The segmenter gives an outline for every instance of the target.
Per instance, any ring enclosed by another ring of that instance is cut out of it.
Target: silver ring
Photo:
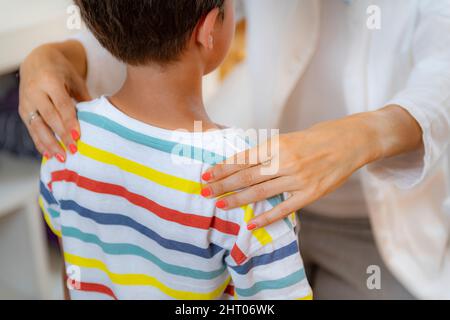
[[[269,158],[269,159],[261,163],[262,166],[270,166],[273,159],[274,158]]]
[[[30,113],[29,112],[28,123],[30,126],[32,122],[33,121],[40,117],[40,115],[39,111],[35,111]]]

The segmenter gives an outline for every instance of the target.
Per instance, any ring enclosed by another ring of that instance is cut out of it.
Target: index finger
[[[305,204],[305,197],[297,194],[282,202],[270,210],[256,217],[249,222],[247,226],[247,230],[253,230],[262,228],[281,220],[288,216],[294,212],[300,210]]]

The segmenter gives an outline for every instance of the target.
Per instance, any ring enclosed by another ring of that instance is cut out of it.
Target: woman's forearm
[[[376,111],[357,114],[336,120],[320,123],[304,131],[278,136],[279,146],[268,163],[278,164],[276,172],[270,175],[263,174],[264,162],[256,166],[250,164],[237,166],[229,165],[229,161],[217,165],[206,173],[203,178],[208,184],[205,188],[210,197],[218,197],[225,194],[216,205],[222,209],[228,210],[266,199],[284,192],[289,192],[291,197],[266,213],[257,217],[250,222],[248,229],[262,227],[279,220],[317,200],[338,188],[358,169],[373,162],[419,149],[422,145],[422,133],[421,128],[414,118],[404,109],[399,106],[392,105]],[[267,150],[267,143],[243,153],[249,153],[248,159],[262,154],[259,149]]]
[[[396,105],[391,105],[373,112],[368,112],[353,116],[361,121],[361,125],[366,126],[366,136],[370,139],[367,144],[367,164],[378,160],[395,156],[417,150],[423,146],[422,135],[422,130],[420,126],[410,113],[400,106]]]
[[[56,50],[65,56],[65,58],[69,61],[80,76],[85,79],[87,75],[87,56],[85,50],[83,46],[79,41],[73,40],[68,40],[63,42],[46,44],[36,49],[37,50]]]

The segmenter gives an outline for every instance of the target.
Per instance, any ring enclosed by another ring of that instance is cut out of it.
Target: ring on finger
[[[30,112],[28,118],[28,124],[31,125],[33,121],[40,117],[40,115],[39,111],[35,110],[37,111]]]
[[[261,163],[262,166],[270,166],[271,162],[272,162],[273,158],[269,158],[269,159]]]

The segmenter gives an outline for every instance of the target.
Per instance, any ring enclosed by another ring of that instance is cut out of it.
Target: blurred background
[[[47,228],[38,205],[38,179],[41,157],[34,148],[33,144],[18,114],[19,92],[20,79],[18,73],[21,61],[37,46],[47,42],[63,40],[71,35],[76,34],[79,30],[68,30],[67,21],[72,12],[68,9],[72,3],[71,0],[0,0],[0,299],[63,299],[62,272],[63,268],[58,246],[57,240]],[[213,95],[220,82],[245,58],[245,21],[237,25],[237,33],[234,45],[228,58],[220,70],[205,79],[205,100]]]

